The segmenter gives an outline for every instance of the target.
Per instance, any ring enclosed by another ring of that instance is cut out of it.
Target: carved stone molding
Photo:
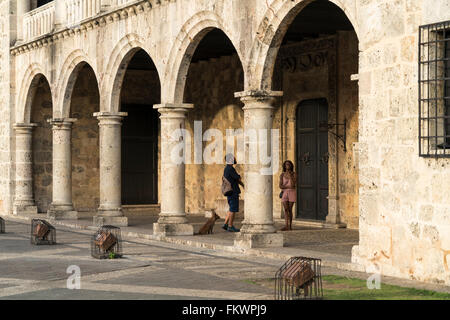
[[[283,71],[294,72],[298,70],[305,71],[325,65],[331,61],[328,56],[330,51],[333,51],[336,47],[336,42],[335,37],[330,37],[317,40],[304,41],[300,43],[281,47],[277,58],[277,62]]]

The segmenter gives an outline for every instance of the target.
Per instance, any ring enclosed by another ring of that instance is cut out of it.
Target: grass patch
[[[367,286],[366,280],[331,275],[323,276],[324,299],[333,300],[450,300],[450,294],[437,292],[428,290],[416,289],[384,284],[381,281],[380,289],[368,289]]]
[[[367,286],[366,280],[332,275],[322,276],[324,300],[328,300],[450,300],[450,294],[426,290],[403,287],[381,283],[380,289],[368,289]],[[254,284],[269,288],[274,290],[275,279],[249,279],[244,281],[251,284]]]

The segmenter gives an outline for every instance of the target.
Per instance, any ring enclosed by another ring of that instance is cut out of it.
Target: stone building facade
[[[276,140],[265,137],[261,142],[278,147],[271,159],[292,160],[299,175],[298,200],[294,218],[359,229],[359,245],[353,248],[352,261],[363,266],[369,272],[450,284],[448,260],[450,256],[450,165],[448,157],[423,157],[419,151],[419,59],[419,26],[450,21],[450,3],[446,0],[235,0],[58,0],[52,1],[0,0],[0,112],[0,210],[2,214],[43,213],[57,219],[76,218],[80,211],[93,211],[93,224],[109,223],[127,225],[121,205],[140,204],[160,205],[160,216],[154,234],[193,234],[185,215],[203,212],[224,202],[219,189],[224,160],[207,161],[198,157],[198,150],[218,156],[230,143],[225,134],[227,129],[274,131]],[[270,175],[260,173],[271,165],[260,161],[249,163],[251,143],[243,143],[245,157],[238,156],[237,170],[243,174],[246,187],[241,197],[245,205],[243,226],[234,245],[247,247],[283,245],[283,235],[274,229],[273,219],[283,215],[278,195],[279,165]],[[181,164],[173,162],[172,153],[181,142],[188,144],[191,161]],[[432,34],[446,38],[447,28],[436,28]],[[172,134],[186,128],[181,141]],[[199,131],[203,141],[194,142]]]

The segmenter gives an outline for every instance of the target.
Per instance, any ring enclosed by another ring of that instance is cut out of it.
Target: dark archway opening
[[[44,76],[38,75],[39,78],[36,82],[36,90],[32,101],[31,110],[31,123],[37,124],[33,131],[32,139],[33,161],[33,186],[35,202],[39,213],[46,213],[52,201],[52,132],[51,125],[47,120],[52,118],[52,101],[51,90],[48,82]]]
[[[72,198],[74,209],[79,212],[94,212],[98,209],[99,203],[99,186],[100,182],[99,167],[99,128],[97,118],[92,115],[100,109],[100,98],[98,84],[94,70],[86,63],[78,72],[76,80],[73,89],[70,105],[70,117],[78,120],[72,126],[71,147],[72,167]]]
[[[284,91],[281,105],[274,118],[279,119],[282,139],[282,160],[292,160],[295,165],[298,183],[297,187],[298,195],[293,217],[299,219],[325,221],[332,223],[343,223],[351,228],[358,228],[359,215],[358,204],[358,170],[352,147],[358,140],[358,83],[351,80],[351,75],[358,73],[358,40],[354,28],[344,12],[333,3],[325,0],[318,0],[311,3],[301,10],[290,24],[279,48],[273,75],[272,89]],[[345,149],[342,141],[338,140],[330,131],[340,136],[344,135],[344,122],[346,126],[345,133],[346,138]],[[289,120],[295,120],[293,125],[289,125]],[[326,123],[331,124],[328,130]]]
[[[43,6],[53,1],[54,0],[35,0],[36,2],[36,8],[39,7]]]
[[[158,194],[159,150],[159,114],[153,106],[160,103],[160,82],[157,70],[149,55],[143,50],[139,50],[134,55],[128,65],[123,81],[120,99],[120,110],[129,114],[123,119],[122,132],[122,205],[138,205],[157,204],[159,198]]]
[[[234,97],[234,93],[243,90],[244,74],[240,59],[232,43],[223,31],[213,28],[204,35],[193,54],[187,73],[183,99],[184,103],[194,103],[194,109],[187,113],[186,128],[194,138],[194,121],[201,121],[202,135],[209,129],[215,129],[221,132],[222,137],[211,137],[209,141],[203,141],[201,148],[202,159],[195,159],[194,158],[194,148],[192,148],[192,164],[186,165],[186,212],[198,213],[207,208],[218,208],[218,214],[223,216],[227,206],[220,204],[225,200],[221,194],[219,182],[224,169],[224,158],[226,150],[226,129],[243,129],[243,113],[241,101]],[[211,154],[206,150],[210,146],[221,138],[222,150],[211,148]],[[219,161],[208,161],[204,154],[210,154]],[[243,175],[243,165],[237,164],[236,169]],[[197,160],[200,163],[193,163]]]

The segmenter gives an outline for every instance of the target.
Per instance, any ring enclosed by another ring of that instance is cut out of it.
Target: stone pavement
[[[360,271],[350,261],[351,247],[358,242],[358,231],[345,229],[323,229],[295,226],[294,231],[284,232],[286,239],[286,248],[239,250],[233,247],[233,234],[220,229],[223,220],[217,220],[213,235],[202,236],[154,238],[152,234],[152,222],[157,220],[157,215],[128,214],[130,227],[122,228],[125,258],[112,260],[97,260],[90,257],[89,241],[95,227],[91,226],[92,219],[88,214],[75,221],[50,221],[57,229],[57,246],[31,246],[29,242],[30,232],[30,218],[3,216],[7,221],[7,233],[0,235],[0,299],[186,299],[273,299],[273,291],[251,283],[247,280],[273,278],[277,269],[291,256],[305,256],[322,258],[322,274],[332,274],[367,279],[370,275]],[[382,282],[403,286],[446,292],[450,292],[450,287],[382,276]],[[66,290],[66,270],[69,265],[79,265],[82,271],[82,290]],[[206,219],[201,216],[188,216],[196,232]],[[281,228],[282,224],[279,220],[276,225]],[[239,218],[236,225],[241,226]]]
[[[57,227],[57,244],[50,246],[34,246],[30,244],[30,226],[22,222],[7,221],[7,234],[0,234],[0,299],[241,299],[270,299],[274,296],[272,290],[242,280],[257,278],[272,278],[277,268],[277,263],[260,262],[242,259],[239,255],[231,254],[224,257],[216,256],[209,250],[191,250],[152,240],[123,241],[124,258],[111,260],[97,260],[90,256],[90,237],[93,232]],[[70,275],[66,272],[70,265],[80,266],[81,274],[81,290],[67,290],[67,280]]]
[[[250,255],[276,259],[286,260],[293,256],[304,256],[321,258],[324,266],[355,271],[363,271],[359,266],[351,263],[351,251],[353,246],[358,244],[358,230],[323,228],[302,226],[298,224],[293,226],[294,231],[283,232],[285,239],[285,247],[281,248],[247,249],[239,249],[234,247],[234,234],[220,229],[224,219],[217,220],[212,235],[176,236],[159,237],[153,236],[153,225],[158,219],[158,214],[150,211],[128,211],[124,212],[128,218],[129,227],[121,227],[123,238],[154,240],[200,248],[206,248],[226,252],[244,253]],[[65,220],[51,221],[55,225],[77,229],[96,230],[97,228],[92,226],[92,219],[93,213],[79,213],[79,220]],[[202,215],[188,214],[187,218],[194,227],[195,234],[208,219]],[[6,219],[12,219],[16,221],[29,221],[33,218],[39,217],[46,219],[44,214],[32,216],[2,216]],[[235,224],[239,229],[242,221],[242,215],[236,215]],[[275,225],[278,230],[284,226],[284,221],[276,220]]]

